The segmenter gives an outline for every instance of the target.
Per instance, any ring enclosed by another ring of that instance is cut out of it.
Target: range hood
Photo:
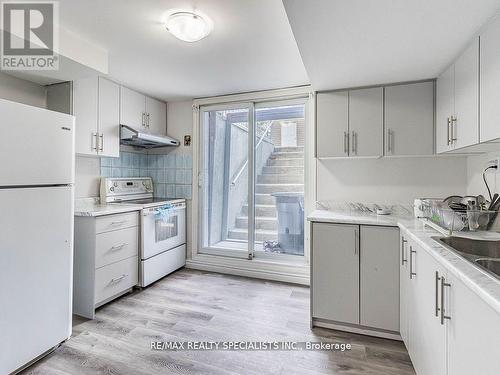
[[[126,125],[120,125],[120,140],[121,144],[137,147],[151,149],[149,148],[154,148],[170,146],[179,146],[179,141],[169,137],[168,136],[158,135],[142,132],[142,131]]]

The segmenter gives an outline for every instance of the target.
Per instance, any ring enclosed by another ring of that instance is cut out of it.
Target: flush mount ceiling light
[[[209,35],[213,28],[213,23],[207,16],[188,11],[176,11],[167,16],[165,23],[166,30],[179,39],[186,42],[195,42],[200,40]]]

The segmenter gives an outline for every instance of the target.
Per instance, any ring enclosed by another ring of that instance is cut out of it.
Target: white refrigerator
[[[0,307],[0,374],[8,374],[18,370],[52,349],[71,336],[73,243],[74,124],[74,117],[64,114],[0,99]]]

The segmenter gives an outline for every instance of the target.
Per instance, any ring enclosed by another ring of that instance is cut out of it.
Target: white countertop
[[[450,272],[459,279],[500,314],[500,281],[494,277],[479,269],[470,262],[434,240],[430,237],[438,236],[442,238],[443,234],[425,225],[423,221],[408,216],[404,217],[391,215],[379,216],[372,214],[368,214],[352,212],[340,212],[324,210],[315,210],[307,217],[308,221],[334,223],[368,225],[397,226],[408,233],[412,238],[417,243]],[[465,231],[464,236],[482,239],[499,239],[499,233],[480,233],[468,234]],[[455,232],[454,235],[460,235]]]
[[[143,207],[141,205],[127,204],[100,204],[94,201],[75,201],[75,209],[74,216],[85,217],[95,217],[136,211],[140,211]]]
[[[308,221],[317,222],[342,223],[349,224],[372,225],[389,226],[398,226],[398,222],[402,218],[394,215],[380,215],[363,213],[322,210],[314,210],[307,218]]]

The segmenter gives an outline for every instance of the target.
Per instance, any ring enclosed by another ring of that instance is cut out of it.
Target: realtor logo
[[[58,1],[21,1],[9,0],[1,2],[1,28],[2,32],[1,59],[0,68],[4,70],[58,70],[58,58],[57,54],[58,48]]]

